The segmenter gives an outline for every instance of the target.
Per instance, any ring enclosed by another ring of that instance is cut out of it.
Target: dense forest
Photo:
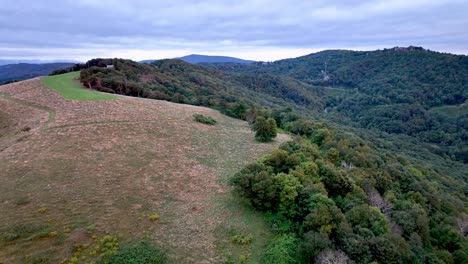
[[[466,152],[466,111],[464,104],[466,97],[466,58],[411,48],[368,52],[329,51],[296,59],[276,62],[270,65],[234,66],[225,71],[190,64],[175,60],[162,60],[147,65],[121,59],[97,59],[59,72],[81,70],[80,80],[87,87],[101,91],[212,107],[228,115],[246,120],[255,126],[255,120],[272,119],[281,129],[294,135],[294,139],[259,160],[239,170],[231,182],[239,196],[261,212],[275,235],[262,254],[262,263],[345,263],[349,260],[358,263],[468,263],[468,176],[466,163],[452,160],[467,154],[455,154],[453,159],[440,146],[426,146],[424,135],[431,132],[454,138],[445,145]],[[441,80],[430,81],[423,78],[421,66],[417,69],[401,68],[403,64],[420,63],[423,56]],[[323,63],[316,62],[323,77],[317,76],[309,57],[326,56],[326,73]],[[387,87],[390,78],[402,79],[395,97]],[[412,125],[417,131],[388,131],[398,126],[398,122]],[[441,63],[439,56],[452,58],[453,63],[446,62],[440,71],[433,65]],[[425,115],[441,123],[425,127]],[[368,56],[378,56],[378,62],[367,60]],[[442,99],[439,91],[432,91],[436,86],[446,95]],[[329,56],[342,53],[342,57],[332,60]],[[373,63],[382,65],[380,70],[374,69]],[[424,96],[416,95],[419,88]],[[423,118],[412,118],[419,115],[421,110]],[[451,127],[441,128],[444,123]],[[394,58],[394,62],[384,58]]]
[[[332,119],[340,123],[346,118],[353,122],[356,127],[377,129],[390,133],[404,134],[416,137],[425,142],[438,145],[433,151],[468,163],[468,110],[465,102],[468,97],[468,56],[453,55],[429,51],[419,47],[409,47],[372,51],[363,51],[329,50],[297,58],[277,61],[272,63],[247,65],[223,64],[204,64],[228,72],[288,76],[315,86],[321,86],[328,96],[322,97],[328,119]]]

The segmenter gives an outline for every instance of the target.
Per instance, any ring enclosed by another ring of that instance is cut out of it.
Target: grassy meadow
[[[103,93],[88,89],[84,88],[82,84],[78,81],[80,73],[79,71],[58,75],[49,76],[42,78],[42,82],[45,86],[55,90],[60,93],[63,98],[71,100],[89,101],[100,100],[110,100],[118,98],[115,95]]]

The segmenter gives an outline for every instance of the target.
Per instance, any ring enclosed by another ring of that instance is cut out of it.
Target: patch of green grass
[[[225,263],[259,263],[263,251],[273,236],[259,213],[255,211],[252,207],[239,197],[229,193],[221,196],[217,195],[216,199],[223,208],[224,213],[229,214],[220,225],[216,227],[215,231],[217,251]]]
[[[42,82],[45,86],[57,91],[60,95],[66,99],[84,101],[105,100],[109,100],[116,99],[117,96],[110,94],[103,93],[88,89],[84,88],[78,80],[80,73],[78,70],[77,72],[73,72],[59,75],[49,76],[42,78]]]
[[[21,197],[16,200],[16,205],[20,206],[25,205],[30,203],[31,201],[29,197]]]
[[[149,242],[143,241],[135,245],[127,247],[125,247],[120,251],[116,254],[115,254],[106,261],[102,261],[101,263],[110,264],[144,264],[148,263],[161,264],[167,262],[167,257],[165,252],[159,248]]]
[[[40,252],[40,253],[28,256],[24,256],[23,261],[24,263],[29,264],[45,264],[52,263],[50,256],[54,253],[49,251],[43,251],[45,252]]]
[[[11,242],[18,239],[23,239],[27,241],[35,240],[35,239],[47,237],[51,231],[51,227],[49,225],[35,224],[24,224],[22,225],[16,225],[6,230],[1,234],[0,239],[5,242]]]
[[[429,112],[438,114],[448,119],[455,120],[465,114],[468,113],[468,107],[467,107],[463,105],[446,105],[444,106],[434,107],[430,109],[429,108]]]

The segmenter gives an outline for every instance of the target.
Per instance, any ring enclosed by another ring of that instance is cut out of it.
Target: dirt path
[[[55,121],[56,112],[53,110],[47,107],[29,102],[14,98],[10,95],[5,93],[0,92],[0,96],[4,99],[5,99],[20,105],[33,108],[39,110],[44,111],[48,113],[48,120],[40,127],[40,131],[43,132]],[[30,89],[37,89],[37,87]]]

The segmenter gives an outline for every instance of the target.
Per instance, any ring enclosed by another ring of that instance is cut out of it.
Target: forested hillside
[[[54,75],[70,71],[83,69],[81,73],[81,80],[85,86],[101,91],[170,101],[211,107],[219,110],[228,115],[235,117],[242,117],[248,106],[255,106],[261,108],[265,106],[287,107],[292,105],[304,112],[320,111],[323,107],[319,97],[320,91],[308,84],[285,76],[275,76],[267,74],[260,76],[248,74],[240,76],[225,73],[221,71],[187,63],[179,60],[162,60],[156,61],[151,64],[141,64],[129,60],[115,59],[94,59],[85,64],[78,64],[72,67],[54,72]],[[106,68],[106,65],[113,65],[113,68]],[[315,89],[317,94],[309,92]]]
[[[434,152],[468,163],[468,110],[465,102],[468,97],[468,57],[429,51],[418,47],[410,47],[371,51],[329,50],[293,59],[282,60],[267,64],[241,65],[214,64],[210,66],[229,72],[260,74],[271,74],[279,76],[287,76],[323,88],[327,96],[322,98],[328,118],[341,123],[348,118],[358,127],[378,129],[390,133],[405,134],[416,137],[425,142],[437,144],[437,148],[433,148]]]
[[[148,66],[125,60],[90,60],[91,67],[82,67],[80,79],[85,86],[102,91],[213,107],[224,113],[253,123],[257,117],[273,118],[282,129],[296,135],[295,141],[286,143],[277,150],[241,170],[230,180],[238,193],[263,215],[275,236],[269,243],[262,254],[262,263],[326,263],[331,259],[352,260],[358,263],[467,263],[468,189],[467,165],[430,152],[420,139],[401,133],[388,134],[380,130],[370,130],[357,126],[345,112],[339,112],[340,98],[356,101],[350,107],[370,109],[354,97],[358,95],[368,96],[370,101],[381,97],[386,103],[381,106],[391,107],[402,104],[393,101],[392,97],[366,95],[356,84],[332,88],[322,83],[295,79],[293,74],[282,75],[275,71],[248,70],[244,73],[229,73],[172,60],[158,61]],[[426,110],[441,116],[444,122],[457,126],[453,111],[463,117],[464,108],[456,109],[444,105]],[[393,113],[386,108],[382,113],[367,111],[376,118]],[[464,92],[463,82],[454,85],[453,93]],[[419,50],[393,50],[381,52],[427,52]],[[406,120],[390,114],[388,122]],[[419,104],[423,108],[437,106],[433,103]],[[445,136],[445,131],[436,132]],[[111,64],[114,68],[105,68]]]

